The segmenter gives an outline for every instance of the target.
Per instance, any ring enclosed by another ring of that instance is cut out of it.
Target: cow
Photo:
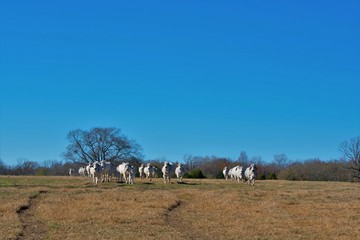
[[[134,184],[135,175],[136,171],[135,167],[131,165],[130,164],[126,173],[127,177],[127,183],[130,184]]]
[[[101,179],[102,173],[102,168],[99,162],[97,161],[95,161],[90,168],[90,176],[92,177],[93,183],[94,185],[98,185],[98,181],[100,177]]]
[[[233,177],[232,173],[233,169],[232,168],[228,170],[228,175],[227,173],[228,177],[229,178],[232,180],[232,175]]]
[[[74,169],[72,168],[70,168],[68,173],[70,177],[71,175],[72,177],[72,173],[74,172]]]
[[[146,177],[147,180],[151,181],[151,178],[153,175],[154,170],[150,163],[148,163],[144,168],[144,173]]]
[[[141,164],[139,168],[138,169],[140,178],[143,179],[145,175],[144,174],[144,164]]]
[[[229,170],[228,175],[229,176],[231,180],[236,181],[237,179],[237,172],[240,167],[239,165],[238,165],[234,167]]]
[[[181,163],[179,163],[176,168],[175,171],[176,177],[177,175],[177,180],[178,182],[182,182],[182,178],[185,170],[183,166],[182,167]]]
[[[223,170],[223,173],[225,180],[228,180],[228,178],[229,174],[228,176],[229,172],[227,166],[225,166]]]
[[[106,181],[110,182],[111,180],[113,168],[111,164],[111,162],[103,160],[100,163],[100,164],[102,168],[102,182]]]
[[[257,176],[257,168],[255,164],[251,164],[247,169],[246,167],[245,174],[245,178],[249,183],[250,184],[253,186],[255,184],[255,180]]]
[[[243,182],[245,177],[244,174],[243,166],[237,166],[233,174],[234,174],[235,180],[239,182]]]
[[[116,168],[116,172],[117,171],[119,175],[118,182],[121,182],[123,177],[126,183],[128,183],[128,173],[130,164],[124,162],[117,166],[119,167]]]
[[[170,176],[172,169],[173,166],[172,163],[166,162],[164,162],[162,169],[163,176],[164,180],[164,183],[167,183],[167,181],[170,182]]]
[[[78,171],[79,175],[85,177],[86,175],[85,171],[86,173],[86,171],[85,167],[80,167]]]
[[[158,174],[159,170],[155,167],[153,167],[152,178],[157,178],[158,176]]]
[[[91,164],[90,162],[85,168],[86,170],[86,174],[87,172],[88,177],[92,177],[91,176],[90,172]]]

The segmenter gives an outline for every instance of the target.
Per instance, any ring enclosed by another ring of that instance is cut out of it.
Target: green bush
[[[195,178],[202,179],[207,177],[202,173],[201,169],[195,169],[193,170],[189,173],[184,174],[184,178]]]
[[[46,176],[47,174],[47,169],[43,167],[39,168],[35,175],[38,176]]]
[[[218,172],[215,178],[218,179],[224,179],[224,176],[222,171],[221,170],[219,171]]]
[[[277,180],[277,176],[276,173],[272,173],[269,175],[269,179],[273,180]]]

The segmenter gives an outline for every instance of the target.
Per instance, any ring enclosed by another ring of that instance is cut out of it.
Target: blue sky
[[[243,149],[250,156],[261,156],[264,161],[271,161],[276,153],[285,153],[292,161],[316,157],[326,160],[340,157],[339,144],[360,134],[360,5],[358,1],[303,1],[295,3],[288,1],[24,1],[2,1],[0,9],[0,157],[6,164],[16,164],[19,158],[41,162],[45,160],[63,160],[60,156],[67,146],[66,133],[77,128],[87,130],[93,127],[119,127],[125,135],[141,144],[146,159],[165,158],[171,161],[182,161],[184,154],[237,158]]]

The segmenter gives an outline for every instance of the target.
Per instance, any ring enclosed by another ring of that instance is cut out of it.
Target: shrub
[[[272,173],[269,175],[269,179],[273,180],[277,180],[277,176],[276,173]]]
[[[218,171],[218,172],[215,178],[218,179],[224,179],[224,176],[222,171]]]
[[[195,169],[193,170],[189,173],[184,174],[184,178],[195,178],[202,179],[207,177],[202,173],[201,169]]]
[[[43,167],[39,168],[35,175],[38,176],[46,176],[47,174],[47,169]]]

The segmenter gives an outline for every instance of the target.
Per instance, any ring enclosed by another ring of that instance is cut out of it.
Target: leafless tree
[[[246,152],[242,150],[240,153],[240,154],[237,160],[238,161],[240,165],[244,166],[248,166],[249,164],[249,160],[248,156]]]
[[[279,169],[282,169],[288,166],[289,162],[289,161],[287,157],[284,153],[280,153],[282,154],[278,154],[274,155],[274,161],[277,165]]]
[[[202,163],[204,158],[202,157],[197,156],[193,156],[190,154],[185,154],[183,158],[184,161],[188,170],[192,170],[198,167],[203,164]]]
[[[39,164],[37,162],[28,160],[24,158],[20,158],[16,160],[18,161],[17,165],[13,168],[13,173],[16,175],[34,175],[38,168],[39,168]]]
[[[360,136],[351,139],[347,141],[344,141],[340,146],[340,150],[344,155],[345,158],[350,161],[350,168],[352,171],[352,177],[358,179],[356,180],[360,181]]]
[[[90,163],[103,160],[111,161],[113,163],[117,163],[121,161],[130,160],[137,158],[142,158],[141,149],[140,145],[121,134],[121,130],[117,128],[93,128],[89,131],[85,131],[80,129],[73,130],[68,133],[67,138],[70,143],[67,147],[66,151],[63,155],[65,159],[78,163]]]
[[[0,160],[0,175],[2,175],[7,174],[8,168],[6,165],[2,160],[1,158]]]

